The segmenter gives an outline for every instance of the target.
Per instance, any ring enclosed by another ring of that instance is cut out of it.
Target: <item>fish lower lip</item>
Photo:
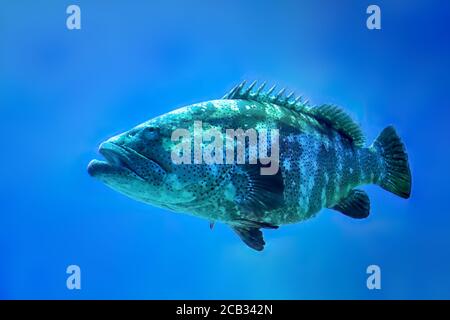
[[[95,159],[91,161],[90,161],[87,168],[88,174],[94,177],[100,172],[105,172],[105,170],[107,170],[110,165],[108,162]]]

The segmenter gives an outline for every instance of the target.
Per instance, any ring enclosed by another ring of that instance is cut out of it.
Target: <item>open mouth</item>
[[[130,148],[125,146],[121,146],[111,142],[105,142],[100,145],[99,150],[100,154],[104,157],[106,161],[96,160],[91,161],[88,166],[88,172],[91,176],[95,176],[98,173],[114,173],[125,172],[132,175],[141,180],[147,180],[134,168],[133,161],[142,160],[149,163],[153,166],[157,166],[159,169],[163,170],[160,165],[156,162],[147,158]]]

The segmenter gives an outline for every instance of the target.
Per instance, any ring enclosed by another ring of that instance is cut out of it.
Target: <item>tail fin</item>
[[[382,188],[403,198],[409,198],[411,191],[411,175],[408,161],[408,157],[404,145],[395,130],[393,126],[387,126],[380,134],[373,144],[373,146],[384,160],[385,169],[383,174],[381,175],[382,179],[378,183]]]

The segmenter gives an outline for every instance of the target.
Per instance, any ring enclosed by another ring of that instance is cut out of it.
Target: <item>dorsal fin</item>
[[[237,99],[250,100],[258,102],[266,102],[278,105],[309,116],[315,119],[320,123],[327,125],[337,131],[357,146],[363,146],[365,141],[364,136],[360,128],[345,111],[338,107],[333,105],[309,106],[307,100],[302,100],[301,96],[295,97],[294,92],[284,96],[285,88],[281,89],[278,93],[274,94],[273,93],[276,86],[272,86],[268,91],[263,91],[266,85],[265,81],[258,89],[253,90],[257,81],[252,82],[246,89],[245,87],[246,81],[244,80],[225,95],[222,99]]]
[[[266,85],[266,81],[255,90],[252,89],[256,86],[256,81],[252,82],[246,89],[245,86],[246,82],[245,80],[236,86],[225,95],[222,99],[237,99],[250,100],[258,102],[266,102],[271,103],[291,109],[300,112],[309,105],[307,101],[302,101],[302,96],[295,97],[294,92],[292,92],[285,96],[285,88],[281,89],[276,94],[272,94],[277,86],[272,86],[269,90],[263,91]]]
[[[307,114],[308,113],[320,122],[325,123],[353,142],[357,146],[363,146],[365,141],[364,135],[359,125],[355,123],[352,119],[345,111],[338,107],[333,105],[326,105],[317,106],[312,108],[308,108]]]

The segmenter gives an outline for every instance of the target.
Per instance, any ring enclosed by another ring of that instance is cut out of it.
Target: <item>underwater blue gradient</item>
[[[0,171],[0,298],[79,299],[113,298],[136,299],[234,299],[311,299],[450,298],[450,173],[449,38],[450,4],[443,1],[233,1],[19,1],[0,1],[0,128],[1,146]],[[328,102],[343,106],[360,123],[370,143],[389,123],[394,125],[407,146],[413,175],[412,197],[406,201],[374,186],[365,187],[371,199],[372,211],[368,219],[356,221],[334,211],[324,210],[315,218],[306,222],[265,231],[266,249],[260,253],[247,248],[228,227],[220,223],[210,232],[207,221],[186,215],[175,214],[133,201],[88,176],[86,166],[91,159],[98,157],[97,148],[100,142],[139,123],[183,105],[222,97],[227,90],[243,79],[257,79],[288,86],[317,104]],[[377,3],[382,9],[382,30],[370,31],[365,27],[367,5]],[[66,6],[77,3],[82,9],[82,30],[69,31],[66,27]],[[378,264],[382,271],[382,290],[369,291],[366,287],[366,266]],[[82,274],[82,290],[66,289],[66,267],[71,264],[80,265]]]

